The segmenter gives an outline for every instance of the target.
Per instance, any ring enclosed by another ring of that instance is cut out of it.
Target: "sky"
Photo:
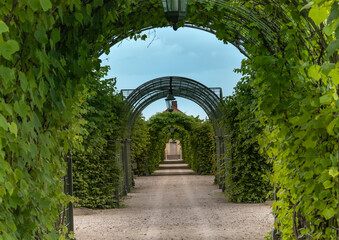
[[[233,45],[224,43],[216,38],[213,34],[203,31],[186,27],[180,28],[176,31],[169,27],[150,30],[143,32],[149,36],[145,41],[141,40],[134,40],[126,39],[112,47],[109,54],[101,56],[102,61],[102,65],[109,65],[111,69],[108,74],[107,78],[117,77],[116,87],[119,92],[122,89],[134,89],[146,82],[159,77],[170,76],[179,76],[189,78],[197,81],[208,87],[221,87],[223,92],[223,96],[232,95],[233,89],[242,76],[234,72],[234,68],[240,68],[242,59],[245,58]],[[201,107],[189,100],[180,97],[176,97],[179,109],[188,115],[198,116],[202,119],[206,119],[206,114]],[[165,100],[161,99],[151,104],[143,110],[143,114],[147,120],[157,112],[163,112],[166,108]]]

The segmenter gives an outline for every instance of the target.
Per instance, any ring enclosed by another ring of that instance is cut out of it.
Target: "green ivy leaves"
[[[43,26],[39,25],[36,30],[34,34],[34,36],[38,42],[40,42],[42,44],[46,44],[48,41],[48,39],[45,28]]]
[[[324,20],[328,18],[329,12],[329,11],[328,7],[324,6],[325,5],[317,6],[315,3],[309,12],[309,16],[312,18],[315,23],[316,24],[318,25],[324,21]]]
[[[5,33],[3,32],[8,32],[9,30],[8,26],[2,21],[0,19],[0,34]]]
[[[40,0],[40,3],[44,11],[46,11],[52,8],[52,4],[50,0]]]
[[[0,116],[0,127],[2,127],[6,132],[8,129],[8,127],[7,122],[5,118],[1,113]]]
[[[79,107],[88,96],[85,90],[99,68],[98,52],[109,50],[108,40],[115,36],[122,36],[131,29],[140,29],[151,26],[165,26],[167,23],[163,16],[161,1],[140,1],[133,6],[125,1],[67,1],[33,0],[19,1],[3,0],[0,15],[0,181],[7,184],[0,184],[0,217],[2,237],[6,239],[58,239],[60,233],[52,227],[57,221],[60,204],[64,204],[70,200],[62,194],[62,185],[60,180],[65,173],[64,155],[70,148],[70,141],[80,149],[85,148],[79,140],[85,139],[88,133],[99,133],[88,144],[87,153],[93,153],[94,160],[111,158],[116,153],[108,148],[116,145],[111,141],[119,123],[119,113],[123,110],[116,101],[115,111],[108,114],[112,122],[108,123],[100,120],[106,113],[107,106],[102,107],[99,102],[92,102],[99,111]],[[336,93],[339,82],[339,65],[337,59],[339,31],[339,14],[337,1],[327,1],[315,0],[313,6],[283,1],[268,6],[260,1],[228,1],[224,6],[213,7],[211,1],[204,5],[199,1],[191,3],[192,11],[189,16],[190,22],[211,28],[219,39],[241,44],[240,49],[244,49],[249,58],[242,68],[244,75],[252,71],[255,77],[249,80],[256,90],[258,102],[252,105],[245,96],[239,95],[237,108],[240,112],[234,120],[239,136],[234,138],[240,141],[233,147],[240,156],[245,150],[252,153],[257,151],[246,146],[258,147],[249,135],[253,131],[248,126],[258,127],[261,123],[266,126],[260,138],[261,151],[271,156],[275,171],[272,179],[279,188],[280,201],[276,204],[277,226],[285,239],[293,239],[307,233],[318,239],[330,239],[334,231],[331,224],[338,229],[338,224],[334,218],[337,209],[338,179],[337,136],[339,131],[337,118],[339,103]],[[81,155],[78,166],[85,172],[91,166],[95,174],[104,173],[103,178],[118,182],[120,172],[117,165],[103,164],[99,168],[88,161],[88,155]],[[262,169],[253,162],[249,165],[238,162],[237,168],[250,173],[251,167]],[[108,189],[95,188],[93,195],[110,194],[115,185]],[[298,236],[294,236],[293,213],[294,205],[300,219],[296,219]],[[89,124],[83,129],[82,109],[88,111]],[[188,153],[192,146],[187,135],[181,134]],[[248,21],[253,18],[263,22],[267,29],[257,29],[259,23]],[[105,202],[108,198],[103,197],[95,203],[107,206],[111,202]],[[107,165],[115,173],[113,178],[103,170]],[[81,179],[81,173],[78,177],[80,184],[93,183],[94,175],[90,181]],[[159,150],[154,156],[154,167],[162,156]],[[246,26],[235,24],[241,15]],[[103,103],[108,104],[105,94],[99,94]],[[255,121],[247,112],[255,114],[260,124]],[[314,20],[316,27],[308,21],[307,16]],[[86,195],[88,189],[82,188],[80,193]],[[251,156],[247,153],[245,161],[250,162]],[[262,36],[262,31],[269,32],[268,36]],[[151,139],[159,146],[164,143]],[[237,9],[246,13],[238,15]],[[242,33],[250,38],[241,38]]]
[[[5,59],[10,60],[11,60],[11,55],[18,51],[20,48],[18,42],[14,40],[7,40],[9,41],[5,41],[1,42],[0,40],[0,55],[2,55]]]

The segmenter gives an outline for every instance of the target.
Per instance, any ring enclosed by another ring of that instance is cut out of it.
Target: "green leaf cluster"
[[[143,116],[139,116],[136,121],[132,130],[131,135],[132,142],[131,143],[131,152],[132,166],[134,170],[134,174],[141,176],[149,175],[149,170],[148,166],[149,162],[149,157],[151,145],[151,140],[150,131],[148,123]]]
[[[246,203],[257,202],[265,202],[268,193],[271,189],[269,178],[272,170],[272,164],[268,162],[268,157],[264,154],[260,152],[260,146],[257,140],[263,132],[263,127],[255,113],[258,104],[258,100],[255,96],[255,91],[248,82],[251,77],[249,74],[241,80],[234,89],[233,95],[225,98],[222,110],[223,112],[223,123],[227,136],[225,140],[226,150],[224,158],[226,159],[224,168],[226,177],[224,183],[226,187],[225,191],[230,201]]]
[[[120,186],[122,183],[122,175],[121,164],[119,156],[120,147],[119,139],[122,135],[122,126],[124,117],[123,104],[120,94],[116,94],[115,83],[115,79],[102,80],[101,78],[105,75],[108,69],[105,67],[93,77],[92,81],[88,81],[89,96],[83,104],[81,117],[85,122],[81,131],[77,138],[81,147],[73,151],[73,168],[74,194],[77,199],[76,206],[92,208],[107,208],[116,207],[119,200]]]
[[[182,153],[184,161],[187,162],[192,169],[199,174],[206,175],[215,174],[216,163],[215,152],[215,137],[213,126],[210,121],[199,121],[191,126],[191,132],[183,132],[181,136],[182,149]]]
[[[82,126],[82,106],[89,84],[100,69],[100,54],[109,52],[110,46],[126,37],[145,37],[139,32],[146,27],[167,27],[160,0],[143,1],[125,0],[107,1],[99,0],[77,1],[55,0],[2,0],[0,7],[0,219],[1,239],[57,239],[64,234],[63,227],[58,224],[59,211],[71,200],[63,194],[62,177],[66,175],[64,157],[72,148],[81,150]],[[273,166],[272,181],[277,191],[278,200],[274,205],[274,213],[277,218],[276,225],[283,239],[335,239],[338,226],[338,131],[338,100],[339,68],[338,57],[339,21],[338,0],[316,0],[311,2],[282,0],[274,1],[252,1],[243,0],[220,2],[195,0],[190,2],[187,15],[188,21],[199,26],[210,27],[216,37],[226,43],[231,42],[248,57],[240,70],[244,75],[252,73],[250,84],[256,91],[257,107],[254,112],[265,130],[258,141],[263,153],[269,157]],[[150,170],[155,169],[162,156],[163,142],[157,142],[154,136],[150,141],[157,150],[148,155],[151,160]],[[92,149],[98,157],[98,150],[108,153],[103,146],[111,146],[111,138],[105,135],[99,138]],[[150,132],[160,134],[168,131],[155,132],[150,125]],[[93,115],[91,122],[98,123]],[[177,127],[183,134],[186,129]]]
[[[169,129],[172,125],[175,129],[174,138],[180,141],[184,161],[188,163],[193,170],[200,174],[214,174],[215,156],[215,145],[214,134],[212,124],[208,121],[202,121],[197,118],[177,112],[171,113],[158,113],[153,116],[146,122],[143,118],[139,118],[136,123],[132,132],[132,160],[137,164],[137,168],[133,171],[138,175],[146,175],[150,174],[159,167],[159,165],[164,159],[164,153],[167,143],[171,137]]]

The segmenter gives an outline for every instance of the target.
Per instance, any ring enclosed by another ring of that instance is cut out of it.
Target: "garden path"
[[[144,239],[188,239],[192,240],[199,239],[262,240],[271,229],[273,222],[271,213],[270,203],[260,204],[237,204],[224,201],[225,197],[213,182],[214,176],[207,176],[195,175],[184,163],[172,160],[161,165],[159,170],[155,171],[154,176],[142,177],[136,177],[135,181],[136,185],[133,191],[124,202],[126,208],[101,210],[75,209],[75,236],[79,240]]]

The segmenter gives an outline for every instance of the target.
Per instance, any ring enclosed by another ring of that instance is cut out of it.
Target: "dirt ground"
[[[177,175],[165,174],[165,176],[138,177],[135,179],[136,185],[132,192],[124,202],[127,207],[120,209],[97,210],[85,209],[75,209],[75,235],[77,240],[84,240],[155,239],[210,239],[255,240],[264,239],[265,235],[271,230],[273,223],[271,212],[270,203],[260,204],[238,204],[226,202],[225,197],[213,182],[215,176],[183,175]]]

